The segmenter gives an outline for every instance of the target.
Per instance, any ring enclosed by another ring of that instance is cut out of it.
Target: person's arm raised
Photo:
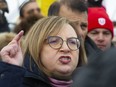
[[[24,31],[20,31],[13,39],[11,42],[0,51],[0,54],[2,61],[7,63],[15,65],[22,66],[23,60],[23,56],[22,51],[20,45],[21,38],[23,35]]]

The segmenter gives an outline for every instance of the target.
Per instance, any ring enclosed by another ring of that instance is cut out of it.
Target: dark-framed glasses
[[[61,37],[57,36],[49,36],[47,39],[47,41],[50,46],[51,47],[55,49],[60,49],[62,47],[63,43],[63,42],[67,42],[66,43],[70,50],[74,50],[72,51],[79,49],[80,45],[80,42],[78,38],[74,37],[68,38],[67,40],[63,40]]]

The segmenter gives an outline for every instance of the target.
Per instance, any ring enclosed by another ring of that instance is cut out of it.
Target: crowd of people
[[[115,47],[112,42],[114,35],[114,26],[107,13],[105,7],[102,6],[102,0],[58,0],[52,3],[49,8],[47,17],[41,14],[41,10],[36,1],[31,0],[22,4],[19,10],[20,16],[14,29],[10,32],[1,32],[0,35],[0,87],[115,87],[116,85],[115,81],[116,77],[115,71],[116,69],[115,64],[116,60],[115,55],[116,57],[116,51]]]

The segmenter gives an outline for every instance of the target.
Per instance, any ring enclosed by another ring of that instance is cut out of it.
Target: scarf
[[[63,81],[52,78],[49,78],[50,82],[50,84],[54,87],[71,87],[71,84],[74,82],[71,80],[67,81]]]

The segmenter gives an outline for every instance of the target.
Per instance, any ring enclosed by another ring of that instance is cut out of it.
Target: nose
[[[60,49],[61,52],[69,52],[70,50],[66,42],[67,41],[64,41],[61,48]]]
[[[104,39],[104,35],[101,33],[100,33],[97,38],[99,42],[100,41],[103,41]]]

